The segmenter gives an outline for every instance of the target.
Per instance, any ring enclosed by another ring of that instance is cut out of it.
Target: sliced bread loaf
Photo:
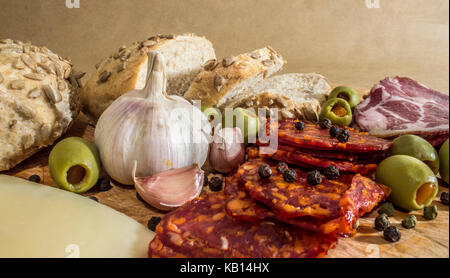
[[[308,74],[292,73],[272,77],[258,83],[255,83],[244,92],[235,97],[230,101],[223,104],[220,108],[233,108],[238,107],[258,109],[259,108],[279,108],[279,117],[284,118],[289,118],[296,117],[307,120],[313,121],[317,121],[322,102],[325,101],[330,91],[330,86],[325,78],[321,75],[313,73]]]
[[[202,65],[207,61],[215,58],[215,53],[211,42],[205,38],[190,34],[176,36],[172,35],[161,35],[155,36],[141,42],[135,42],[130,47],[123,46],[118,49],[118,51],[97,65],[97,70],[91,77],[82,91],[81,95],[81,99],[85,112],[97,119],[109,105],[116,99],[123,94],[135,89],[141,89],[145,86],[147,70],[147,52],[151,50],[158,50],[165,58],[166,63],[167,89],[168,94],[183,96],[191,83],[202,69]]]
[[[210,60],[205,64],[204,71],[199,74],[184,96],[188,100],[201,100],[202,105],[219,107],[233,100],[238,97],[250,87],[281,70],[285,62],[281,56],[268,46],[254,51],[250,53],[242,54],[238,56],[225,58],[220,63],[215,60]]]

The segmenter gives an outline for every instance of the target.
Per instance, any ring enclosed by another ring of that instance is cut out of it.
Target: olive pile
[[[439,187],[438,179],[436,176],[439,172],[444,180],[446,173],[448,176],[448,166],[445,168],[440,165],[448,163],[448,150],[445,149],[448,144],[448,140],[441,148],[439,153],[429,142],[419,136],[411,135],[405,135],[397,138],[393,141],[393,146],[391,152],[392,156],[388,157],[380,163],[376,171],[376,181],[393,189],[390,198],[393,203],[402,208],[409,211],[422,209],[427,206],[429,206],[438,193]]]
[[[329,129],[332,124],[340,126],[347,126],[351,124],[352,120],[352,111],[360,102],[360,96],[356,91],[351,88],[345,86],[341,86],[335,88],[330,94],[327,101],[322,105],[321,112],[319,118],[321,120],[327,119],[331,124],[327,127],[322,127],[325,129]]]

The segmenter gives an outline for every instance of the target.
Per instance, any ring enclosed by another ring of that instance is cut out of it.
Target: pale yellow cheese
[[[5,175],[0,175],[0,257],[122,257],[147,257],[147,247],[155,234],[145,227],[127,216],[88,198],[76,194]]]

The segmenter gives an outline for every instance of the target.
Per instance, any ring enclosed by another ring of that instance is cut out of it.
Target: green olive
[[[89,190],[97,183],[101,169],[101,165],[98,151],[94,144],[82,138],[76,137],[71,137],[63,140],[56,144],[52,150],[49,157],[49,165],[50,173],[53,179],[60,188],[77,193],[83,193]]]
[[[413,135],[405,135],[397,138],[393,141],[392,155],[406,155],[414,157],[420,160],[429,166],[432,171],[436,174],[439,173],[439,156],[435,148],[427,141],[421,137]]]
[[[352,109],[353,109],[360,103],[361,99],[359,94],[353,89],[349,87],[345,86],[339,86],[334,89],[330,94],[328,98],[329,99],[336,98],[340,98],[346,100],[349,104],[351,108]]]
[[[221,114],[219,110],[219,109],[211,107],[202,107],[202,111],[204,114],[208,119],[214,128],[217,124],[222,122],[221,118]]]
[[[333,124],[341,126],[347,126],[351,124],[352,120],[352,111],[350,106],[348,102],[343,99],[339,98],[330,99],[322,105],[320,116],[319,115],[320,120],[325,119],[329,119]]]
[[[439,152],[440,160],[440,174],[442,179],[448,184],[449,182],[449,139],[447,139],[443,145],[441,147]]]
[[[425,163],[413,157],[404,155],[396,155],[387,158],[380,163],[376,171],[376,181],[389,187],[393,190],[392,191],[390,198],[393,203],[402,208],[408,210],[418,210],[430,204],[438,192],[438,181],[435,175]]]
[[[233,110],[231,109],[225,109],[225,117],[223,117],[223,127],[236,127],[240,128],[243,135],[245,143],[254,143],[256,142],[259,126],[259,119],[257,115],[253,111],[241,108],[237,108]],[[232,117],[232,120],[228,119]]]

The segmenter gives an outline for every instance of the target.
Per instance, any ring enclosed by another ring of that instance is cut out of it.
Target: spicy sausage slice
[[[278,139],[281,144],[308,149],[329,150],[345,152],[361,153],[370,152],[375,152],[379,151],[384,152],[388,151],[392,146],[392,142],[385,139],[379,138],[372,136],[367,133],[363,133],[351,128],[346,128],[350,135],[348,142],[344,143],[339,142],[337,139],[330,136],[329,130],[320,128],[320,126],[312,123],[306,123],[303,130],[297,130],[295,127],[296,120],[292,119],[285,119],[278,123],[274,122],[267,122],[267,133],[270,134],[271,125],[278,125]]]
[[[212,257],[219,258],[303,258],[321,257],[325,256],[329,248],[336,244],[336,238],[319,233],[312,232],[274,221],[264,221],[256,222],[240,221],[233,218],[225,212],[225,205],[227,196],[224,192],[204,195],[191,201],[174,211],[164,216],[156,230],[158,237],[162,244],[174,252],[190,258],[208,258]]]

